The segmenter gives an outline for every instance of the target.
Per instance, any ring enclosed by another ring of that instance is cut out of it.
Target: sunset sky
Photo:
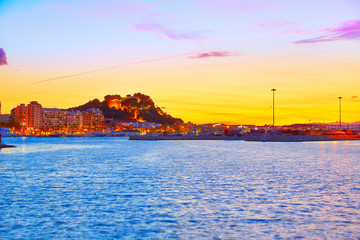
[[[130,1],[32,0],[0,0],[0,98],[3,113],[8,113],[19,104],[36,100],[45,107],[66,108],[81,105],[94,98],[102,100],[106,94],[118,94],[122,96],[139,92],[151,96],[156,104],[173,116],[197,123],[223,122],[245,124],[272,124],[272,88],[276,88],[275,98],[276,124],[319,122],[334,122],[338,120],[338,97],[342,96],[342,121],[352,122],[360,120],[360,0],[248,0],[216,0]]]

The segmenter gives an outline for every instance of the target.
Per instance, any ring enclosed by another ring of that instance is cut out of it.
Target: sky
[[[139,92],[149,95],[157,105],[173,116],[196,123],[272,124],[273,96],[271,89],[275,88],[275,125],[316,122],[334,122],[339,120],[339,96],[342,97],[342,122],[360,121],[360,0],[354,0],[199,0],[147,1],[133,0],[129,1],[41,0],[0,0],[0,99],[3,113],[10,113],[11,109],[22,103],[37,101],[44,107],[66,108],[81,105],[95,98],[102,100],[106,94],[119,94],[123,96]]]

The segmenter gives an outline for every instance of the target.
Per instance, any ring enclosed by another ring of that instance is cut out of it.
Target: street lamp
[[[339,119],[340,131],[342,127],[341,114],[341,101],[342,97],[338,97],[339,101]]]
[[[276,89],[274,88],[270,90],[273,92],[273,130],[275,130],[275,93]]]

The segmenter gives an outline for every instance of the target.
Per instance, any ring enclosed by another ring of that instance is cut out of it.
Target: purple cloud
[[[8,63],[7,64],[7,59],[6,54],[3,48],[0,48],[0,66],[3,65],[7,65]]]
[[[355,20],[343,22],[339,25],[335,27],[325,28],[321,30],[322,34],[323,35],[313,38],[296,41],[293,43],[298,44],[306,44],[311,43],[328,42],[332,41],[353,40],[360,40],[360,18],[359,20]]]
[[[226,57],[235,56],[239,56],[240,54],[228,52],[229,51],[212,51],[214,52],[200,53],[194,56],[190,56],[189,58],[196,59],[206,58],[213,57]]]
[[[135,25],[135,29],[142,31],[151,31],[167,37],[174,40],[197,40],[203,38],[203,32],[198,32],[200,31],[194,32],[184,32],[171,30],[160,24],[156,24],[151,23],[147,24],[137,24]]]

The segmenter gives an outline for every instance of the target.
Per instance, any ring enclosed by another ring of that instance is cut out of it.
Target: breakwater
[[[274,142],[294,142],[317,141],[327,141],[342,140],[340,139],[336,139],[331,137],[314,135],[290,135],[285,134],[281,135],[254,135],[232,136],[224,136],[226,135],[218,136],[192,136],[194,135],[186,136],[188,135],[182,136],[168,136],[170,135],[164,136],[133,136],[129,137],[129,140],[145,140],[149,141],[174,140],[238,140],[251,141]]]
[[[150,136],[143,135],[139,136],[131,136],[130,135],[129,140],[148,140],[152,141],[161,140],[244,140],[244,136],[227,136],[223,135],[219,136],[195,136],[193,135],[177,136],[166,135],[162,136]]]
[[[316,135],[290,135],[285,134],[281,135],[265,135],[255,136],[249,135],[245,137],[245,141],[253,141],[272,142],[298,142],[317,141],[332,141],[337,140],[331,137]]]
[[[8,145],[0,143],[0,149],[3,148],[10,148],[15,147],[17,146],[9,145]]]

